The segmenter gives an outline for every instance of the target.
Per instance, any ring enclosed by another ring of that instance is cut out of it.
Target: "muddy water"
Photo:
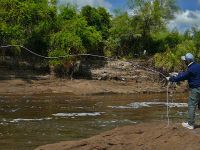
[[[92,136],[107,130],[113,129],[118,126],[136,124],[136,123],[152,121],[166,121],[166,94],[124,95],[110,95],[88,96],[76,96],[59,94],[44,94],[42,95],[28,95],[30,96],[22,95],[0,95],[0,149],[4,150],[17,149],[21,150],[34,149],[35,147],[49,143],[53,143],[65,140],[76,140]],[[186,102],[187,94],[179,94],[172,98],[170,105],[170,119],[173,121],[183,121],[186,117],[187,106]]]

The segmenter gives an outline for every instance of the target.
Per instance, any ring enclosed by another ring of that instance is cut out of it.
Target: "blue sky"
[[[191,10],[195,10],[200,9],[200,0],[177,0],[177,3],[179,7],[183,10],[189,10],[187,9]],[[111,5],[112,3],[112,9],[115,8],[124,8],[126,6],[127,2],[127,0],[104,0],[110,3]]]
[[[193,27],[191,26],[196,26],[200,27],[200,0],[177,0],[177,3],[180,8],[180,10],[179,12],[175,14],[175,19],[170,21],[167,26],[171,29],[175,28],[179,29],[179,31],[183,32],[187,29]],[[96,7],[101,6],[107,8],[111,13],[114,9],[119,8],[126,10],[127,8],[127,0],[58,0],[59,4],[64,4],[71,3],[76,4],[80,7],[87,5],[90,5]]]
[[[107,0],[108,2],[112,4],[112,8],[110,9],[121,8],[126,8],[127,2],[126,0]]]
[[[195,10],[200,9],[200,0],[177,0],[178,4],[181,9],[185,10],[189,9],[190,10]]]

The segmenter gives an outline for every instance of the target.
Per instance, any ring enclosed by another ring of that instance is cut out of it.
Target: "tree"
[[[24,45],[29,48],[32,49],[41,54],[47,54],[49,34],[51,31],[53,27],[53,25],[56,19],[56,6],[52,4],[56,3],[55,2],[46,0],[24,0],[26,1],[18,0],[5,0],[0,3],[0,10],[2,10],[2,14],[0,26],[0,33],[2,38],[1,41],[2,44],[11,44]],[[48,2],[52,2],[50,6]]]
[[[77,16],[69,20],[64,21],[63,26],[58,32],[52,34],[51,37],[51,49],[50,54],[52,57],[52,54],[60,54],[51,51],[64,51],[65,53],[65,55],[75,54],[90,53],[98,53],[98,46],[102,39],[101,34],[97,31],[96,31],[94,27],[92,27],[88,26],[86,21],[84,18],[80,17]]]
[[[68,20],[73,18],[77,16],[76,8],[73,6],[68,4],[67,6],[61,6],[59,10],[60,12],[59,16],[61,19],[62,20]]]
[[[97,29],[96,30],[101,32],[103,39],[107,39],[109,35],[108,36],[108,31],[111,26],[111,19],[110,21],[111,16],[106,10],[106,9],[101,7],[97,8],[97,9],[90,6],[86,6],[81,9],[81,14],[86,20],[89,26],[93,26]]]
[[[200,50],[200,42],[199,44],[200,38],[200,31],[197,27],[193,27],[192,30],[192,39],[193,39],[195,44],[198,50],[199,48]]]
[[[140,45],[138,44],[141,36],[140,32],[135,25],[135,24],[128,15],[129,14],[125,13],[112,19],[112,26],[110,30],[110,36],[108,40],[106,42],[105,52],[110,54],[124,57],[133,56],[134,56],[135,53],[139,53],[138,52]]]
[[[142,35],[141,39],[142,39],[143,50],[146,49],[150,54],[155,52],[154,48],[152,42],[153,41],[151,36],[152,34],[161,30],[163,30],[167,27],[165,25],[168,20],[172,18],[175,11],[177,11],[177,7],[175,1],[173,0],[153,0],[155,1],[147,0],[129,0],[129,5],[132,10],[133,10],[134,14],[133,16],[133,20],[135,20],[137,28],[141,30],[142,31]]]
[[[171,49],[168,49],[166,52],[158,54],[160,53],[158,53],[154,56],[155,62],[156,67],[159,67],[164,69],[168,71],[177,71],[183,69],[184,66],[183,65],[181,62],[181,56],[185,55],[187,53],[189,49],[191,54],[192,52],[196,57],[198,52],[195,46],[194,41],[190,40],[186,40],[182,42],[175,47]]]
[[[128,0],[128,5],[130,9],[133,9],[136,14],[139,13],[143,10],[145,10],[145,7],[149,7],[149,4],[153,9],[148,10],[148,12],[154,10],[153,15],[156,15],[161,17],[166,21],[167,21],[174,18],[174,12],[177,12],[179,9],[177,5],[176,0]]]

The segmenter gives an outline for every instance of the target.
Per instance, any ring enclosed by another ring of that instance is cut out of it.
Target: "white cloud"
[[[68,3],[77,5],[79,8],[84,7],[82,6],[89,5],[95,7],[99,7],[99,6],[107,8],[109,10],[112,6],[112,4],[104,0],[58,0],[58,5],[64,5],[68,4]]]
[[[176,28],[180,30],[182,32],[186,31],[185,30],[194,26],[200,27],[200,10],[184,10],[186,11],[181,11],[175,14],[175,19],[169,22],[168,27],[171,29]]]

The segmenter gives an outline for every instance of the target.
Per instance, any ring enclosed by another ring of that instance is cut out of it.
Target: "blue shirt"
[[[172,76],[169,80],[172,82],[177,82],[185,80],[188,80],[189,87],[192,88],[196,88],[200,87],[200,64],[198,64],[194,62],[194,64],[193,62],[190,66],[189,64],[187,71],[183,72],[181,72],[177,75],[179,76],[173,77]]]

